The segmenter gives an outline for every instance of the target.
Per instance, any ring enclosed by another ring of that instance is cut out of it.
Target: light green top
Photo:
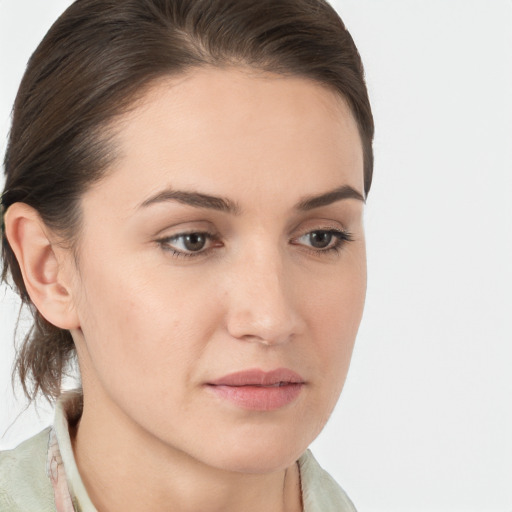
[[[97,512],[89,498],[78,471],[72,450],[68,427],[68,414],[70,407],[75,409],[77,395],[66,394],[57,403],[54,426],[49,427],[12,450],[0,452],[0,512],[65,512],[69,511],[82,512]],[[353,504],[341,488],[326,471],[321,468],[308,449],[299,460],[304,512],[356,512]],[[61,471],[65,478],[57,479]]]

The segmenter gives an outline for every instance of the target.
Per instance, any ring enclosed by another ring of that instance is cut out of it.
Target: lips
[[[305,384],[304,379],[297,373],[285,368],[280,368],[275,370],[267,372],[255,369],[230,374],[208,383],[206,387],[219,398],[244,409],[262,411],[270,411],[282,408],[291,403],[299,396]]]

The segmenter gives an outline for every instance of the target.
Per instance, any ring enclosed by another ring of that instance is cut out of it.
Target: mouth
[[[270,411],[279,409],[294,402],[298,397],[306,383],[300,375],[286,368],[281,368],[268,372],[256,369],[233,373],[208,383],[206,387],[219,398],[243,409],[259,411]]]

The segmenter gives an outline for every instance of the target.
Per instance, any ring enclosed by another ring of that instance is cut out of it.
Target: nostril
[[[284,344],[292,340],[297,331],[294,323],[281,323],[277,325],[266,325],[261,322],[238,324],[232,323],[228,327],[228,331],[233,337],[242,341],[249,342],[258,343],[262,345],[269,346]]]

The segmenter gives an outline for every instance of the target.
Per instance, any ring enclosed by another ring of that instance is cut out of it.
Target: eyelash
[[[334,244],[327,247],[328,248],[321,249],[309,247],[304,246],[305,250],[311,253],[316,255],[333,254],[338,254],[342,250],[346,243],[350,242],[354,240],[352,233],[346,230],[336,229],[317,229],[309,231],[300,237],[299,238],[309,235],[313,233],[324,233],[332,236],[335,240]]]
[[[174,258],[193,258],[207,255],[217,248],[214,246],[203,250],[192,252],[185,252],[174,249],[170,246],[170,242],[180,239],[189,235],[201,235],[211,242],[220,242],[218,234],[199,231],[190,231],[167,237],[156,240],[158,244],[164,251],[169,252]],[[324,249],[305,248],[306,251],[316,255],[331,254],[338,254],[345,244],[354,240],[353,235],[349,231],[338,229],[314,229],[296,238],[300,238],[315,233],[325,233],[332,236],[336,239],[335,244]],[[293,244],[297,246],[302,244]]]
[[[219,241],[219,236],[214,233],[199,231],[190,231],[157,240],[157,242],[163,250],[170,253],[174,258],[191,258],[205,256],[215,250],[215,246],[211,247],[207,249],[189,253],[173,249],[169,242],[175,241],[188,235],[202,235],[209,241]]]

